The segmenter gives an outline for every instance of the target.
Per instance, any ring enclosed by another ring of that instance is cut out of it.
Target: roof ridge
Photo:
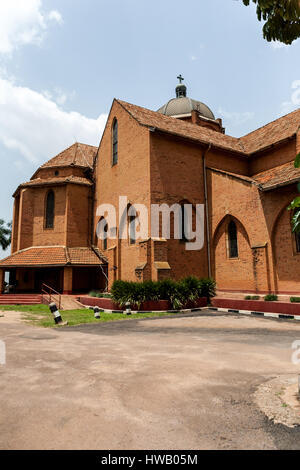
[[[244,135],[240,137],[240,139],[244,139],[244,138],[253,134],[262,129],[276,122],[286,118],[286,117],[296,113],[299,112],[300,112],[300,108],[298,108],[298,109],[272,120],[273,121],[271,121]]]

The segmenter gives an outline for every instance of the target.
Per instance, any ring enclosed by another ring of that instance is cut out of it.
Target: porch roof
[[[66,266],[98,266],[101,264],[106,264],[106,259],[99,249],[96,248],[86,247],[71,248],[63,246],[44,246],[42,247],[32,247],[21,250],[14,253],[10,256],[0,261],[0,268],[33,267],[43,267]]]

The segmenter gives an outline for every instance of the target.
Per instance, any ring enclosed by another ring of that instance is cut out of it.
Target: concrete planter
[[[114,303],[110,298],[99,298],[87,296],[80,296],[79,301],[84,305],[93,306],[97,306],[102,309],[113,310],[123,310],[126,308]],[[173,309],[171,303],[168,301],[162,300],[157,301],[148,301],[142,304],[138,310],[137,306],[131,306],[132,310],[147,311],[167,311]],[[194,308],[198,308],[207,306],[207,298],[200,298],[194,303],[189,303],[181,308],[187,309]]]
[[[275,302],[265,301],[246,300],[224,299],[213,299],[211,304],[215,307],[222,308],[226,308],[236,310],[242,310],[258,312],[275,313],[285,314],[292,315],[300,315],[300,304],[294,303],[290,303],[274,301]]]

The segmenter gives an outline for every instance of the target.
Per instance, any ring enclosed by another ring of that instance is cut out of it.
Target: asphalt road
[[[7,365],[0,365],[0,449],[257,449],[300,449],[300,428],[291,429],[268,420],[254,402],[253,393],[260,384],[282,374],[296,376],[300,371],[300,367],[291,364],[292,342],[300,339],[300,324],[295,322],[207,312],[194,317],[136,320],[58,329],[43,329],[23,324],[7,311],[4,318],[0,318],[0,340],[6,341]]]

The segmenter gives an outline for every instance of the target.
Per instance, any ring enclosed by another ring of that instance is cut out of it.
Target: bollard
[[[298,393],[300,399],[300,374],[298,377]]]
[[[101,311],[99,307],[95,306],[96,307],[89,307],[89,309],[94,311],[94,315],[95,319],[99,319],[101,318],[100,315],[100,311]]]
[[[100,308],[96,306],[96,307],[93,308],[94,312],[94,315],[95,319],[100,319]]]
[[[125,307],[126,305],[126,315],[130,315],[132,314],[130,304],[130,302],[126,302]]]
[[[51,303],[49,306],[50,310],[54,317],[54,320],[56,324],[62,324],[63,322],[60,312],[59,312],[55,303]]]

